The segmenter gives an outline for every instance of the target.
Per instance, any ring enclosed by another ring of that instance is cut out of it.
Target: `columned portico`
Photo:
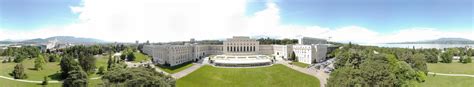
[[[224,54],[238,55],[243,54],[243,55],[248,54],[257,54],[259,49],[259,42],[254,39],[250,39],[249,37],[237,36],[232,37],[234,38],[230,38],[225,41],[224,42]]]

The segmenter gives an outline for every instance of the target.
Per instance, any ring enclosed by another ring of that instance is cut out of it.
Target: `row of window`
[[[227,51],[232,52],[254,52],[256,50],[255,46],[239,46],[241,47],[233,46],[227,46]]]

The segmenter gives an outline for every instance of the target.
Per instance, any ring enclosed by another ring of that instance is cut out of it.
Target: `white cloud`
[[[82,0],[82,6],[74,7],[70,7],[73,13],[79,14],[79,21],[74,24],[63,26],[55,26],[39,29],[32,31],[24,31],[0,30],[0,39],[18,39],[43,38],[62,35],[97,38],[111,41],[130,42],[137,40],[143,41],[148,40],[155,42],[161,42],[187,40],[190,38],[195,38],[199,40],[206,39],[217,39],[228,38],[234,36],[259,36],[263,35],[281,38],[292,38],[300,36],[323,38],[327,39],[331,36],[331,41],[366,43],[374,43],[398,41],[410,41],[432,39],[442,37],[460,37],[474,39],[474,31],[470,32],[442,32],[435,29],[427,28],[419,28],[405,29],[393,34],[382,34],[360,26],[350,26],[335,28],[334,29],[319,26],[281,25],[280,14],[280,10],[277,4],[270,0],[267,1],[265,9],[256,13],[251,16],[245,16],[246,3],[251,0],[154,0]]]

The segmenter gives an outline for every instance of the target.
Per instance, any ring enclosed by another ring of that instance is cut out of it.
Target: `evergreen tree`
[[[65,87],[87,87],[88,82],[88,78],[86,72],[83,71],[80,67],[76,65],[76,66],[71,67],[73,68],[69,73],[68,71],[69,76],[64,80],[62,86]]]
[[[25,73],[23,65],[20,63],[18,64],[14,67],[14,72],[13,70],[12,74],[15,79],[26,79],[27,77],[26,73]]]
[[[46,64],[44,57],[42,55],[38,55],[38,57],[36,58],[34,63],[36,64],[34,66],[36,70],[43,70],[44,66],[45,62]]]
[[[62,57],[60,64],[61,72],[61,78],[63,78],[63,79],[69,76],[69,75],[68,73],[73,70],[73,66],[77,66],[78,65],[77,61],[74,60],[71,56],[65,55],[63,59]]]

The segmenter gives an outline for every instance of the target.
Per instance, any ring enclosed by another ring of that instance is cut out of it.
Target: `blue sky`
[[[235,36],[267,36],[283,38],[289,38],[297,36],[306,36],[320,38],[327,38],[332,37],[332,41],[361,41],[361,43],[370,43],[396,41],[413,41],[433,39],[445,37],[460,37],[474,40],[474,33],[473,0],[228,0],[113,0],[0,0],[0,40],[9,39],[20,39],[43,38],[62,35],[96,38],[112,41],[128,41],[132,42],[136,40],[165,41],[187,40],[191,38],[202,39],[218,39]],[[155,38],[157,37],[168,37],[166,38]]]
[[[20,30],[32,30],[44,27],[55,26],[59,26],[67,24],[73,23],[78,20],[77,14],[72,13],[70,6],[76,6],[80,4],[80,0],[0,0],[0,28]]]
[[[362,26],[378,32],[395,32],[401,29],[416,27],[426,27],[435,28],[448,31],[463,31],[473,29],[473,0],[279,0],[275,2],[279,7],[283,24],[310,25],[315,25],[334,28],[353,25]],[[255,1],[248,4],[247,15],[251,15],[255,12],[265,8],[265,1]]]

